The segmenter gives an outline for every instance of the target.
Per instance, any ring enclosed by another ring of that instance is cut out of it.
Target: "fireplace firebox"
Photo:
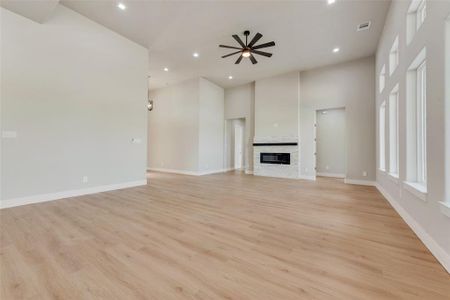
[[[290,153],[260,153],[260,163],[263,164],[282,164],[289,165],[290,163]]]

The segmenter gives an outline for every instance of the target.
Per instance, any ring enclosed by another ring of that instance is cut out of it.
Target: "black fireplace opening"
[[[290,153],[260,153],[260,163],[263,164],[282,164],[289,165],[290,163]]]

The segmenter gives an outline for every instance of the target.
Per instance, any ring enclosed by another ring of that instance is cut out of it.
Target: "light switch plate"
[[[3,130],[2,133],[2,138],[17,138],[17,133],[18,132],[14,131]]]

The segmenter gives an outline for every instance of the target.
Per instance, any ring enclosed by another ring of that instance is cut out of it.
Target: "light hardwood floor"
[[[235,173],[220,174],[200,177],[152,173],[146,186],[1,210],[1,253],[0,260],[1,299],[209,299],[252,299],[256,300],[331,299],[450,299],[450,276],[436,260],[375,188],[347,185],[336,179],[321,179],[316,182],[257,177]]]

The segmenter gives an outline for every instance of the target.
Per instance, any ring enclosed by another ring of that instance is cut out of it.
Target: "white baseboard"
[[[227,168],[223,169],[212,170],[204,171],[198,171],[197,174],[199,176],[208,175],[212,174],[223,173],[231,171],[236,170],[235,168]]]
[[[359,185],[371,186],[375,186],[377,184],[373,181],[365,180],[361,180],[349,179],[345,178],[347,179],[344,179],[344,183],[348,184]]]
[[[298,177],[299,179],[308,180],[314,181],[316,180],[316,176],[314,175],[304,175],[300,174]]]
[[[170,173],[186,175],[195,176],[200,176],[226,172],[231,171],[236,169],[234,168],[229,168],[213,170],[203,171],[193,171],[181,170],[162,168],[147,168],[148,171],[154,171],[166,173]]]
[[[245,174],[252,175],[253,174],[253,170],[245,170]]]
[[[197,174],[197,172],[193,171],[181,170],[162,168],[150,168],[150,167],[146,169],[149,171],[153,171],[167,173],[172,173],[176,174],[189,175],[196,176]]]
[[[147,180],[140,180],[138,181],[126,182],[122,183],[92,187],[89,188],[72,190],[53,193],[43,194],[16,198],[1,200],[0,203],[0,209],[35,203],[45,202],[55,200],[85,195],[103,192],[121,189],[144,185],[147,185]]]
[[[424,229],[398,202],[378,183],[375,185],[380,192],[403,219],[424,244],[449,273],[450,273],[450,254],[440,247],[436,242]]]
[[[318,171],[317,176],[327,177],[338,178],[345,178],[345,174],[337,173],[326,173],[319,172]]]

